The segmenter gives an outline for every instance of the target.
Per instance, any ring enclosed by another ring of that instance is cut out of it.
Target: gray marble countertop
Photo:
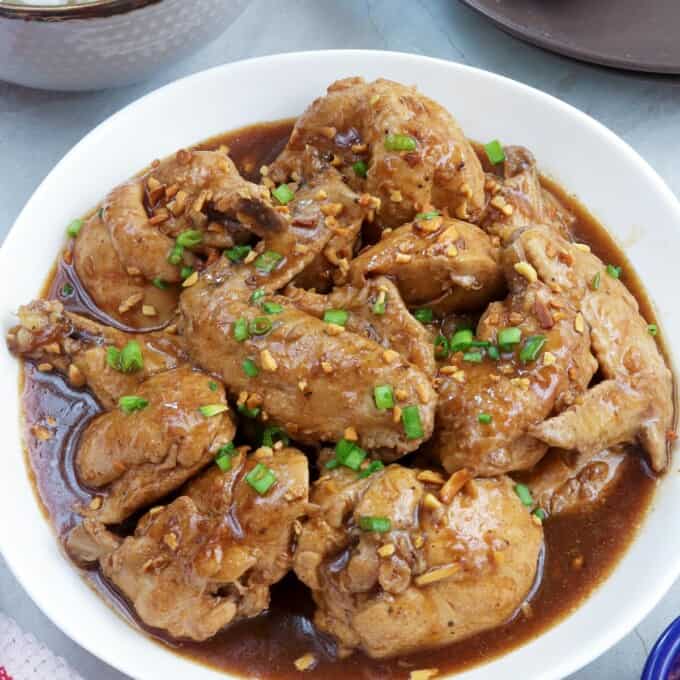
[[[177,78],[214,65],[260,55],[297,50],[347,48],[385,49],[412,52],[461,62],[505,75],[554,95],[578,107],[614,130],[647,159],[676,194],[680,196],[680,166],[677,157],[680,122],[680,78],[624,73],[575,62],[524,44],[502,33],[455,0],[344,0],[336,3],[331,0],[254,0],[218,40],[195,56],[160,73],[150,81],[130,87],[94,93],[60,93],[35,91],[0,82],[0,239],[4,237],[26,200],[58,160],[94,126],[134,99]],[[88,680],[121,680],[125,677],[104,664],[69,640],[37,609],[0,559],[0,609],[58,653]],[[625,680],[639,678],[648,650],[665,626],[680,612],[680,583],[638,628],[610,651],[574,676],[572,680]]]

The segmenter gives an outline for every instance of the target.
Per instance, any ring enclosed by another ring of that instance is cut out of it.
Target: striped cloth
[[[13,620],[0,613],[0,680],[83,680],[81,676],[74,672],[62,658],[56,656],[44,645],[36,640],[34,636],[23,632]]]

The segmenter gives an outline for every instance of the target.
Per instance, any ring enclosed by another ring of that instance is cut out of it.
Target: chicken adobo
[[[524,147],[469,141],[450,113],[411,86],[349,77],[335,83],[296,120],[257,125],[177,152],[112,190],[91,214],[68,225],[69,242],[43,297],[21,307],[6,342],[25,367],[24,408],[29,456],[41,498],[69,556],[96,588],[148,633],[180,652],[247,677],[374,677],[425,680],[493,657],[533,637],[565,615],[605,578],[630,541],[650,499],[656,477],[667,469],[674,432],[673,382],[652,311],[625,257],[583,208],[540,175],[534,156]]]

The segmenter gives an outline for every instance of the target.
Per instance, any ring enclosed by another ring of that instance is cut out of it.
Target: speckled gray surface
[[[630,74],[590,66],[547,53],[503,34],[455,0],[408,1],[384,0],[369,1],[293,0],[283,3],[272,0],[257,0],[252,2],[219,40],[194,57],[168,69],[143,84],[110,91],[76,94],[38,92],[0,82],[0,239],[4,237],[26,200],[53,166],[74,143],[105,118],[134,99],[174,79],[211,66],[253,56],[296,50],[351,47],[408,51],[470,64],[514,78],[554,95],[574,105],[610,127],[646,158],[676,193],[680,196],[680,165],[678,161],[680,118],[680,79]],[[62,656],[88,680],[123,680],[123,676],[80,649],[51,624],[29,599],[0,559],[0,608]],[[639,677],[647,652],[666,624],[680,612],[680,583],[676,585],[660,605],[638,628],[609,652],[573,676],[572,680],[632,680]]]

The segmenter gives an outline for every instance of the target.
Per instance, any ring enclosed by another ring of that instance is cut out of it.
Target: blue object
[[[669,625],[656,642],[648,658],[642,673],[641,680],[670,680],[672,671],[676,671],[673,676],[680,677],[680,616]]]

